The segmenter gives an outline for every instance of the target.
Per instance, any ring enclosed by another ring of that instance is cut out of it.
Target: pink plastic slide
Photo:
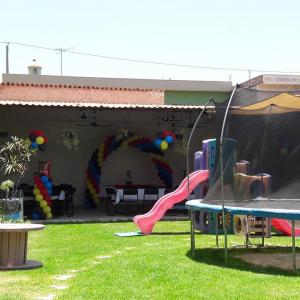
[[[134,222],[140,229],[143,234],[151,234],[154,226],[156,222],[157,222],[163,217],[167,210],[173,207],[173,205],[183,200],[188,197],[188,178],[186,177],[175,191],[165,195],[159,199],[148,213],[134,217]],[[201,171],[196,171],[189,175],[189,186],[190,184],[189,192],[191,193],[195,188],[198,184],[208,179],[209,174],[209,170],[199,170]]]
[[[277,230],[281,232],[285,235],[290,236],[292,235],[292,227],[290,223],[286,220],[280,219],[272,219],[272,226]],[[300,236],[300,230],[299,228],[295,228],[295,234],[296,236]]]

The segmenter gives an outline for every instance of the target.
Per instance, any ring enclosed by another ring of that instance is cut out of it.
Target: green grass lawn
[[[215,237],[208,235],[197,235],[197,249],[195,259],[190,258],[189,253],[190,242],[189,235],[189,222],[160,222],[155,228],[155,234],[149,236],[122,238],[115,236],[113,232],[136,231],[135,226],[131,223],[86,224],[66,225],[47,225],[44,231],[29,233],[29,258],[44,261],[44,267],[39,269],[24,271],[0,272],[0,299],[183,299],[300,299],[300,272],[283,271],[273,268],[266,269],[249,265],[233,258],[232,254],[248,251],[274,251],[274,249],[235,249],[229,251],[230,260],[228,269],[223,266],[223,250],[215,248]],[[284,237],[273,237],[265,242],[273,245],[290,246],[291,242],[290,238]],[[243,242],[241,238],[236,236],[229,236],[229,245]],[[59,280],[59,275],[72,275],[73,277],[63,280]],[[286,251],[283,247],[280,251]]]

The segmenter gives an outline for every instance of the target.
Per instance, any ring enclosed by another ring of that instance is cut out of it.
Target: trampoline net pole
[[[213,100],[211,97],[207,102],[204,107],[201,111],[196,120],[194,124],[190,134],[189,137],[186,149],[186,159],[187,175],[187,191],[188,193],[187,200],[189,200],[190,192],[190,181],[189,183],[190,175],[189,156],[190,144],[195,131],[197,125],[201,118],[203,114],[206,110],[208,106]],[[193,224],[194,220],[194,213],[191,213],[190,216],[190,220]],[[194,230],[194,227],[190,228]]]
[[[188,139],[188,142],[186,148],[186,156],[187,178],[187,183],[188,197],[189,199],[190,189],[190,184],[189,179],[190,171],[189,156],[190,144],[196,128],[203,114],[206,110],[208,106],[213,100],[211,97],[207,102],[204,107],[201,111],[196,120],[194,124]]]
[[[292,220],[292,255],[293,269],[296,270],[296,255],[295,240],[295,220]]]
[[[230,96],[226,109],[222,125],[220,140],[220,172],[221,182],[222,212],[222,219],[224,235],[224,255],[225,265],[227,266],[228,259],[227,242],[227,227],[225,214],[224,203],[224,197],[225,199],[224,190],[224,180],[223,159],[223,142],[225,127],[226,122],[230,106],[234,95],[238,85],[236,85],[233,90]]]

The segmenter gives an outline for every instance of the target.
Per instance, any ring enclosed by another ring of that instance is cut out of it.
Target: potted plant
[[[28,169],[31,158],[37,152],[30,147],[30,141],[13,135],[3,146],[0,146],[0,218],[0,222],[16,221],[16,213],[21,211],[22,201],[22,191],[18,190],[19,183]]]

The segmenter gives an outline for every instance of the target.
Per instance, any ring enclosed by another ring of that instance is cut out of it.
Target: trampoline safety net
[[[223,144],[223,192],[222,187],[220,155],[220,139],[206,141],[205,147],[210,174],[208,191],[203,200],[204,203],[219,204],[224,198],[224,205],[249,207],[256,208],[300,209],[300,92],[267,92],[250,89],[238,88],[235,93],[231,102],[225,124]],[[216,104],[217,124],[220,133],[228,102]]]

